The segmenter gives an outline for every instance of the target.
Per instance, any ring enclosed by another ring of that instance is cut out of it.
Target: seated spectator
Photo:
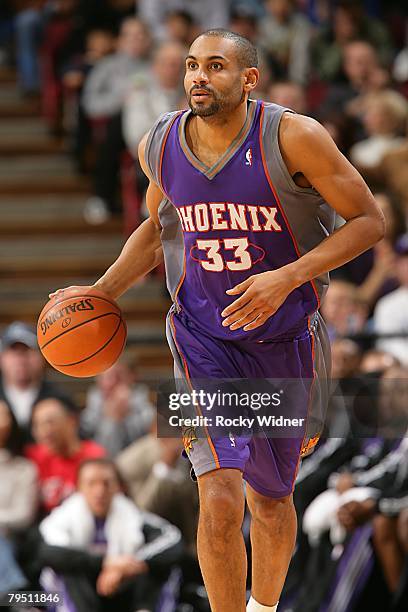
[[[45,20],[45,10],[49,0],[24,0],[20,5],[15,19],[17,67],[20,91],[24,95],[40,94],[40,73],[39,50],[41,40],[41,36]]]
[[[363,115],[363,124],[368,138],[358,142],[350,149],[350,160],[363,174],[374,177],[380,166],[386,153],[399,147],[404,141],[401,135],[407,119],[408,103],[402,95],[392,90],[386,90],[370,95],[365,101]]]
[[[322,306],[322,314],[328,327],[329,335],[333,339],[338,336],[345,336],[354,334],[363,330],[366,323],[368,312],[367,305],[359,299],[356,285],[342,280],[332,280],[326,296]]]
[[[90,73],[85,83],[82,100],[83,107],[87,116],[92,120],[103,119],[107,121],[105,136],[99,146],[94,174],[94,195],[87,201],[84,211],[85,219],[90,223],[97,224],[105,222],[118,209],[117,196],[120,155],[125,148],[122,130],[122,111],[124,102],[133,84],[149,70],[148,58],[151,42],[149,31],[141,21],[135,18],[126,18],[122,24],[117,45],[117,52],[99,62]]]
[[[335,5],[333,17],[326,27],[318,31],[312,46],[312,64],[321,78],[331,81],[338,80],[341,72],[342,52],[346,44],[357,39],[366,40],[377,50],[382,61],[387,61],[390,57],[391,47],[387,30],[381,22],[370,17],[363,12],[363,3],[352,0],[343,0]]]
[[[382,497],[377,502],[377,513],[373,521],[373,546],[381,565],[388,588],[393,597],[392,610],[396,612],[404,610],[408,595],[408,478],[404,478],[403,482],[392,485],[382,493]]]
[[[364,352],[359,367],[359,372],[363,375],[371,377],[379,377],[387,370],[394,366],[399,365],[398,361],[396,358],[385,351],[379,350],[375,348]]]
[[[377,340],[377,347],[389,353],[395,357],[403,364],[408,364],[408,344],[406,335],[408,331],[408,234],[405,234],[399,238],[395,244],[395,250],[396,256],[395,268],[400,287],[379,300],[374,311],[374,327],[377,334],[393,334],[397,337],[386,338]],[[399,332],[401,335],[400,339],[398,336]]]
[[[0,392],[7,400],[19,425],[24,429],[24,433],[29,437],[28,430],[30,423],[33,404],[41,397],[57,390],[52,384],[44,380],[44,361],[38,348],[37,338],[34,329],[24,323],[14,322],[4,330],[1,340],[0,367],[1,371]]]
[[[278,78],[286,79],[302,84],[306,83],[309,72],[309,50],[311,38],[311,26],[308,20],[301,14],[296,11],[296,3],[292,0],[269,0],[265,1],[266,15],[260,22],[258,44],[271,58],[273,62],[279,66]]]
[[[95,386],[91,387],[88,391],[85,410],[81,414],[81,428],[85,436],[90,437],[103,446],[112,457],[149,431],[154,417],[154,409],[149,397],[149,390],[147,386],[136,383],[136,373],[123,358],[97,377]]]
[[[21,589],[29,584],[16,558],[16,545],[24,530],[33,524],[38,508],[38,491],[37,472],[34,465],[21,455],[22,447],[22,437],[16,420],[10,408],[4,400],[0,399],[0,552],[0,596],[10,590]]]
[[[328,474],[327,489],[314,499],[305,510],[302,522],[303,533],[307,535],[312,548],[304,567],[307,567],[294,610],[298,612],[303,609],[310,612],[318,608],[324,599],[333,610],[368,609],[362,606],[354,608],[357,599],[362,596],[373,566],[373,553],[371,541],[372,528],[370,523],[375,514],[378,503],[389,486],[399,486],[403,480],[408,448],[401,425],[401,417],[404,412],[406,428],[406,401],[397,401],[394,393],[391,401],[393,405],[392,416],[395,427],[392,432],[385,427],[378,429],[378,434],[383,437],[364,438],[356,435],[353,455]],[[394,369],[386,372],[381,383],[380,415],[386,422],[390,421],[389,402],[389,383],[404,374]],[[320,462],[312,456],[309,470],[307,461],[305,467],[309,479],[313,477],[313,473],[324,473],[325,464],[332,462],[330,451],[324,455],[325,445],[316,451],[321,455]],[[344,440],[329,439],[326,444],[333,454],[333,460],[339,456],[337,446],[344,447]],[[307,606],[303,607],[306,592],[308,596]],[[319,582],[315,582],[317,570],[319,574]],[[381,585],[378,585],[378,596],[381,592]]]
[[[86,37],[84,54],[78,55],[72,58],[68,65],[64,66],[62,81],[68,96],[66,103],[71,108],[66,113],[68,126],[72,142],[72,150],[79,171],[84,171],[86,167],[86,154],[91,141],[92,133],[91,126],[85,114],[81,98],[84,83],[89,73],[98,62],[113,51],[114,45],[113,34],[106,30],[91,30]]]
[[[155,50],[152,62],[151,73],[144,78],[135,83],[124,105],[123,112],[123,130],[124,138],[128,148],[137,159],[137,147],[143,135],[149,130],[160,115],[166,112],[177,109],[177,105],[183,93],[182,86],[182,76],[186,51],[182,46],[174,43],[164,43]]]
[[[232,7],[229,25],[228,28],[232,31],[237,33],[246,38],[256,45],[259,33],[259,23],[258,19],[259,15],[256,7],[246,2],[242,2]]]
[[[230,0],[207,0],[204,2],[200,0],[167,0],[164,2],[161,0],[138,0],[137,4],[138,8],[138,16],[148,25],[152,32],[155,39],[162,40],[166,38],[166,19],[168,14],[174,11],[184,11],[190,14],[193,20],[201,31],[213,28],[222,27],[226,27],[228,23],[229,9]]]
[[[288,81],[279,81],[272,84],[268,91],[268,100],[277,104],[291,109],[300,114],[307,114],[307,102],[304,89],[302,86],[296,83]]]
[[[122,452],[116,459],[116,464],[134,502],[142,509],[157,514],[177,526],[180,530],[191,554],[196,555],[196,535],[198,515],[198,497],[197,486],[191,479],[189,473],[190,469],[188,461],[181,455],[182,446],[179,439],[157,437],[155,433],[151,433],[138,440]]]
[[[393,245],[398,237],[405,232],[406,226],[402,211],[398,201],[388,193],[375,193],[374,196],[385,217],[385,237],[372,248],[346,264],[332,272],[331,277],[346,280],[358,285],[357,291],[360,299],[367,303],[371,310],[379,298],[394,290],[398,287],[395,266],[396,256]]]
[[[184,47],[189,47],[198,33],[196,25],[190,12],[183,10],[172,10],[167,13],[164,24],[164,40],[178,43]]]
[[[329,87],[327,94],[322,104],[321,113],[344,113],[357,122],[358,131],[356,135],[361,139],[366,135],[361,124],[366,96],[371,93],[375,93],[383,88],[388,84],[389,76],[381,67],[376,49],[369,43],[364,40],[354,40],[344,45],[342,49],[342,69],[346,79],[345,83],[335,83]]]
[[[406,223],[408,226],[408,173],[405,171],[408,164],[408,139],[406,136],[401,145],[397,148],[392,150],[384,155],[381,169],[382,179],[387,187],[400,198]]]
[[[47,590],[60,590],[62,581],[70,603],[76,612],[119,610],[123,612],[154,611],[161,587],[173,564],[177,562],[181,553],[179,531],[164,520],[140,511],[137,506],[120,492],[120,481],[114,464],[105,459],[86,460],[79,468],[77,491],[40,523],[40,531],[45,543],[40,551],[43,564],[55,571],[43,570],[41,581]]]
[[[33,407],[32,420],[32,431],[35,443],[27,446],[24,454],[36,465],[38,470],[41,494],[42,510],[48,512],[58,505],[74,491],[78,468],[81,462],[86,459],[104,456],[106,452],[104,448],[92,441],[81,441],[78,434],[79,424],[79,412],[77,406],[67,397],[55,395],[38,400]]]

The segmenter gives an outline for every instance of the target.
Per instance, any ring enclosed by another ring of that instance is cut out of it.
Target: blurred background
[[[408,451],[405,434],[408,404],[408,24],[404,2],[397,0],[126,0],[0,0],[0,24],[0,595],[11,589],[64,590],[70,608],[54,606],[56,610],[160,610],[185,612],[209,610],[196,559],[197,492],[178,441],[155,438],[154,383],[172,376],[172,361],[164,336],[164,319],[170,303],[160,268],[120,299],[130,331],[126,352],[118,363],[95,380],[70,378],[44,367],[32,327],[50,291],[62,286],[92,284],[119,253],[124,241],[146,216],[144,199],[146,180],[134,156],[140,139],[161,113],[187,107],[182,82],[187,47],[200,32],[211,27],[226,27],[249,38],[259,50],[261,77],[255,96],[316,118],[327,128],[341,151],[365,177],[388,221],[385,238],[369,251],[331,274],[332,283],[322,309],[332,340],[334,377],[347,396],[340,409],[336,398],[317,451],[302,463],[295,495],[300,528],[296,550],[279,610],[330,612],[408,609]],[[371,429],[373,414],[383,428]],[[243,529],[248,541],[248,520]]]

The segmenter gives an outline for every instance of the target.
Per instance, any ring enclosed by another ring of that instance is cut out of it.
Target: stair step
[[[7,221],[29,220],[30,221],[56,219],[70,220],[82,218],[82,213],[85,200],[82,195],[68,194],[48,193],[47,195],[39,197],[30,195],[6,196],[2,198],[0,209],[0,222]]]
[[[1,67],[0,65],[0,82],[3,88],[3,84],[13,83],[16,88],[16,81],[17,77],[15,69],[11,68],[12,67],[2,65]]]
[[[19,156],[18,158],[0,159],[0,178],[1,182],[18,179],[31,180],[36,180],[41,177],[45,177],[76,176],[73,164],[67,155],[61,154],[53,154],[39,157],[35,155],[31,155]]]
[[[28,154],[47,155],[63,153],[65,148],[63,141],[52,138],[49,134],[45,122],[40,118],[36,118],[4,119],[0,119],[0,156],[27,156]]]
[[[76,234],[96,235],[107,234],[121,234],[123,230],[123,220],[120,216],[112,218],[104,224],[97,226],[88,225],[83,219],[83,211],[86,200],[85,196],[49,194],[43,197],[11,196],[4,196],[1,201],[0,208],[0,236],[14,236],[42,234],[54,235],[59,234],[71,235]]]
[[[91,182],[89,178],[77,176],[53,176],[49,177],[40,175],[41,176],[19,177],[1,177],[0,182],[0,196],[27,195],[46,195],[50,193],[71,194],[89,196],[91,188]]]
[[[98,274],[91,276],[74,277],[70,276],[63,278],[62,275],[35,280],[19,278],[13,278],[5,280],[0,280],[0,323],[5,324],[17,319],[26,321],[34,324],[48,297],[49,293],[59,288],[74,285],[91,285],[104,270],[100,269]],[[139,332],[139,338],[151,337],[151,327],[157,325],[158,321],[163,327],[166,313],[170,305],[170,301],[163,289],[163,279],[153,280],[149,278],[132,288],[118,300],[119,305],[123,311],[128,322],[135,321],[144,321],[144,325]]]
[[[0,278],[9,278],[13,276],[26,277],[44,278],[52,274],[61,276],[91,275],[101,273],[119,254],[123,241],[122,236],[114,237],[110,236],[90,237],[77,236],[74,241],[71,237],[61,237],[57,239],[49,238],[46,242],[43,237],[24,238],[24,240],[4,237],[0,244]]]
[[[117,234],[123,230],[123,222],[120,218],[112,219],[101,225],[96,226],[88,225],[82,218],[76,219],[54,219],[44,220],[40,219],[34,221],[29,219],[15,220],[3,220],[0,225],[0,237],[12,237],[16,238],[24,236],[44,236],[53,235],[70,236],[73,238],[77,235],[92,237],[104,235],[112,235]]]

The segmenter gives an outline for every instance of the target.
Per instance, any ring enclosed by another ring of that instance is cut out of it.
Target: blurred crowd
[[[144,215],[143,200],[146,182],[134,156],[140,139],[161,112],[187,107],[183,87],[184,58],[189,44],[199,32],[212,27],[227,27],[248,37],[259,49],[261,79],[255,96],[317,118],[330,133],[341,151],[365,177],[386,217],[386,237],[372,249],[330,274],[332,281],[322,309],[332,341],[334,389],[324,433],[316,450],[300,467],[295,494],[299,525],[298,541],[279,609],[296,612],[390,610],[398,612],[408,609],[408,385],[408,23],[400,2],[327,0],[4,0],[0,7],[0,63],[16,66],[22,96],[40,100],[51,134],[64,139],[79,172],[92,177],[92,191],[84,209],[86,223],[103,224],[113,215],[132,216],[126,227],[134,228]],[[3,331],[0,360],[0,593],[16,587],[55,590],[62,581],[73,610],[177,610],[186,612],[209,610],[197,565],[195,542],[198,503],[196,485],[189,479],[189,462],[180,456],[181,441],[156,437],[153,397],[139,378],[134,364],[124,359],[96,379],[81,407],[45,379],[44,366],[31,328],[17,322]]]

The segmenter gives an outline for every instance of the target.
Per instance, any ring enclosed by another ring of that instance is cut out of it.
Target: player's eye
[[[215,70],[219,70],[222,69],[222,64],[221,64],[218,62],[214,62],[211,64],[211,68]]]
[[[191,70],[195,70],[197,67],[197,66],[196,62],[188,62],[187,64],[187,68]]]

